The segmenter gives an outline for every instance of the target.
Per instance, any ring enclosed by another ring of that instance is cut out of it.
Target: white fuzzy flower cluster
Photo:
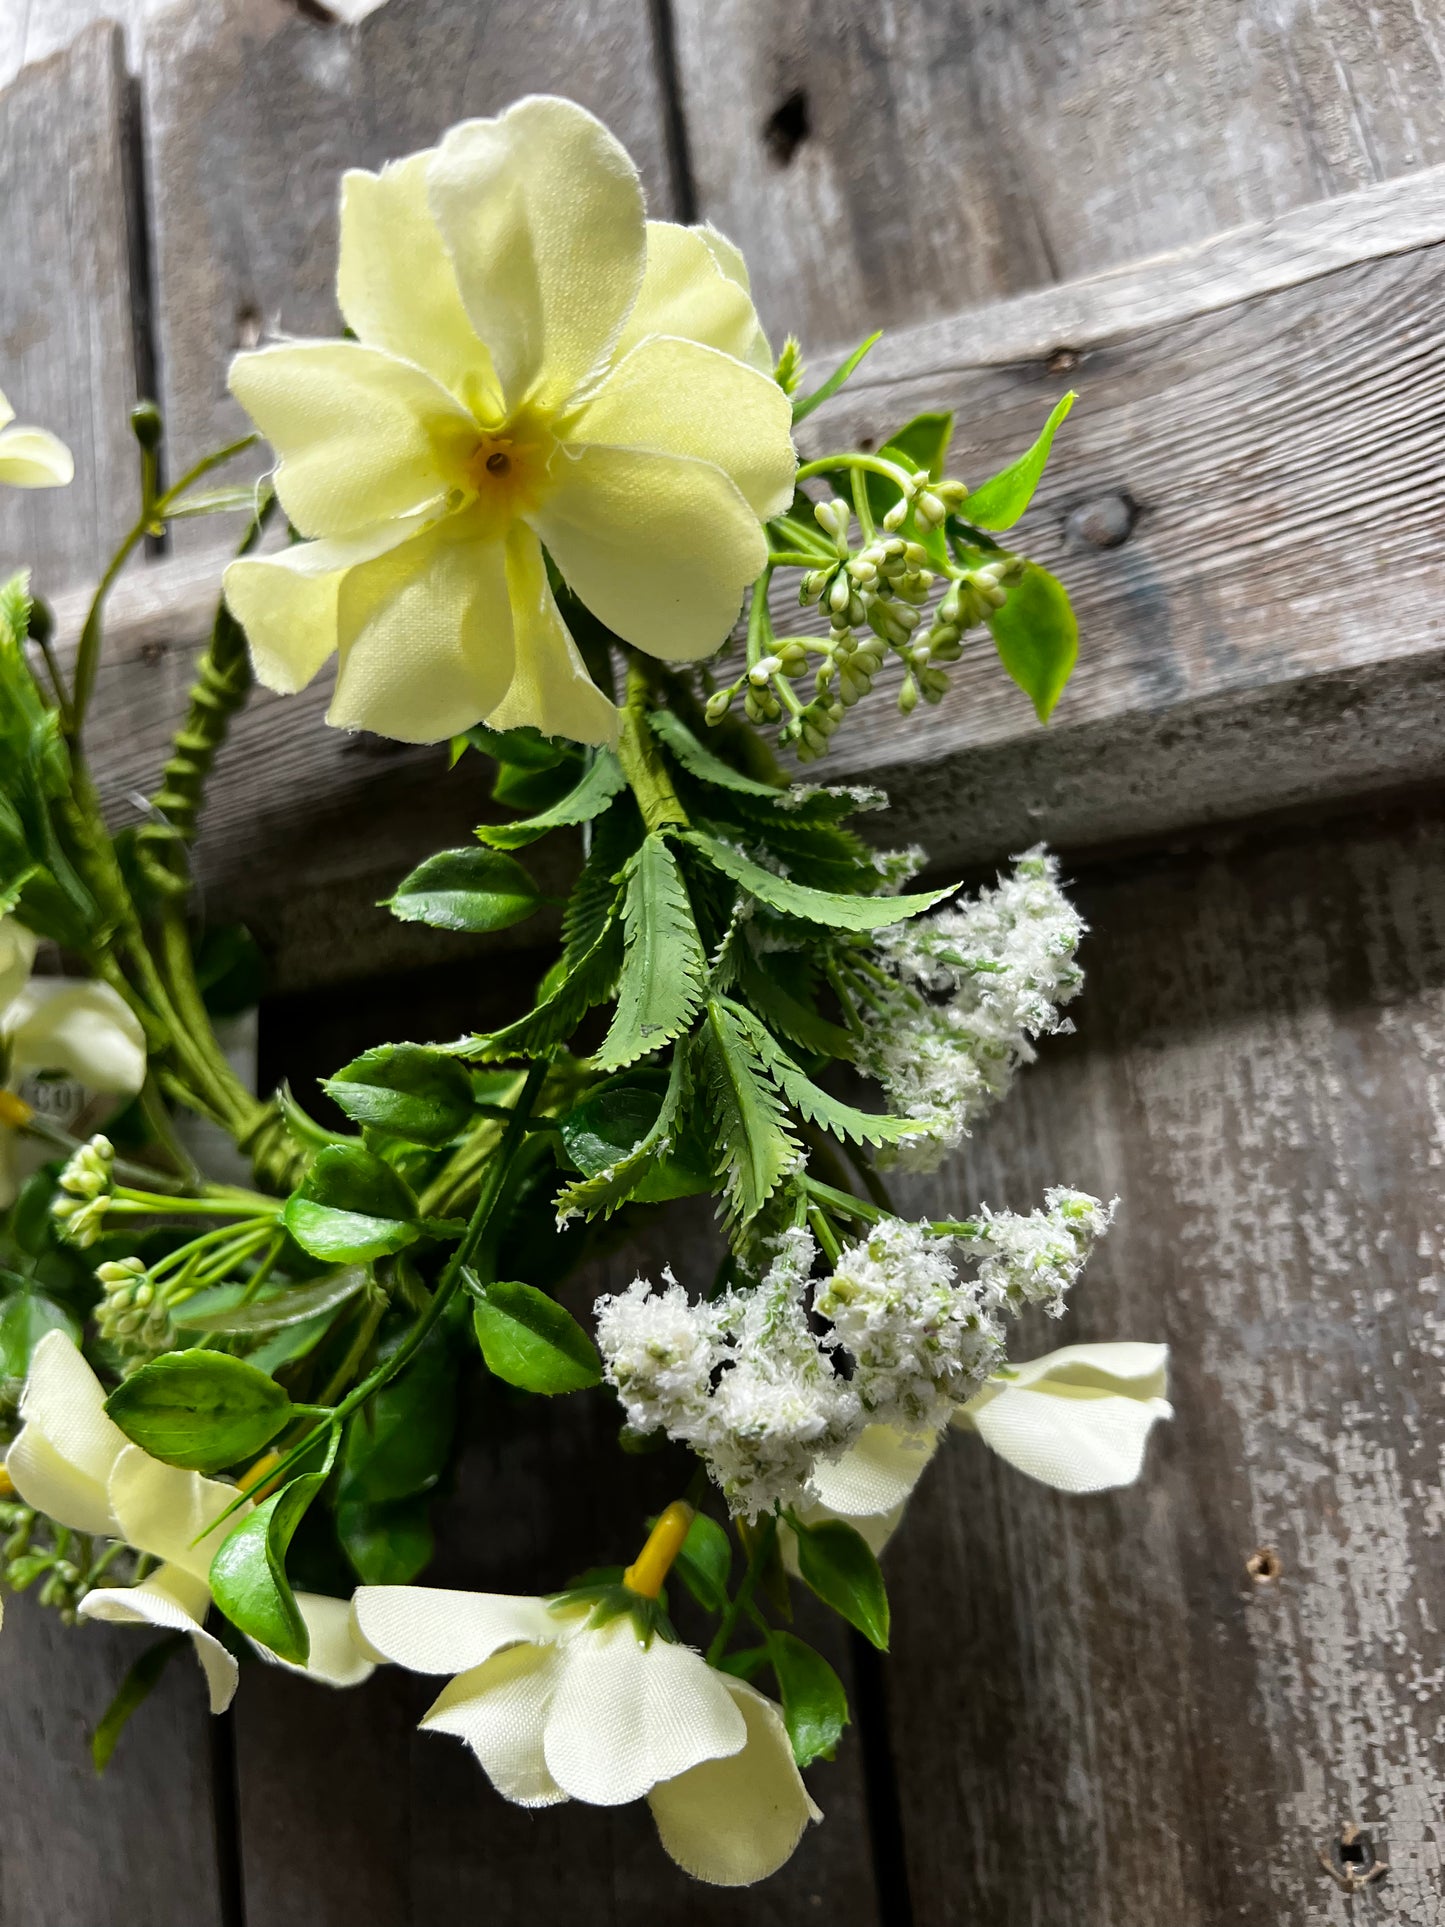
[[[660,1293],[640,1277],[623,1293],[598,1301],[597,1337],[609,1380],[620,1396],[630,1425],[642,1434],[661,1430],[699,1453],[735,1513],[754,1518],[776,1506],[806,1504],[815,1468],[841,1456],[871,1424],[913,1435],[935,1432],[1004,1362],[1005,1316],[1037,1304],[1055,1314],[1114,1210],[1083,1194],[1057,1188],[1047,1193],[1045,1208],[1026,1215],[983,1211],[961,1243],[964,1259],[978,1265],[974,1277],[959,1276],[958,1241],[933,1235],[927,1226],[887,1218],[840,1256],[830,1278],[810,1286],[817,1247],[803,1229],[784,1233],[766,1276],[755,1289],[731,1289],[714,1302],[693,1304],[669,1272]],[[814,1313],[831,1327],[819,1334],[809,1320],[809,1292]],[[834,1363],[841,1354],[852,1363],[848,1377]]]
[[[1071,1028],[1058,1012],[1081,988],[1083,977],[1074,957],[1086,927],[1059,887],[1057,860],[1040,847],[1015,860],[1013,873],[975,899],[904,924],[878,937],[879,958],[896,978],[897,993],[874,1009],[862,1066],[884,1086],[892,1109],[926,1126],[900,1148],[900,1161],[918,1169],[931,1169],[968,1134],[979,1115],[1006,1092],[1018,1067],[1033,1060],[1032,1039]]]

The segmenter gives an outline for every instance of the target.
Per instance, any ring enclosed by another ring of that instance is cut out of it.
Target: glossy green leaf
[[[533,915],[546,900],[521,864],[502,852],[470,847],[439,852],[414,869],[383,904],[399,919],[467,933],[495,932],[512,926]]]
[[[588,1218],[610,1216],[624,1203],[641,1196],[654,1179],[666,1185],[666,1174],[672,1167],[672,1138],[687,1086],[687,1052],[680,1047],[674,1054],[662,1100],[650,1125],[629,1151],[619,1149],[614,1160],[600,1164],[580,1182],[565,1187],[556,1200],[559,1222],[576,1214]],[[620,1114],[604,1127],[599,1121],[597,1128],[600,1155],[607,1156],[603,1144],[619,1142],[605,1134],[626,1130]],[[583,1153],[587,1150],[585,1135],[581,1134]],[[586,1171],[582,1155],[574,1158]],[[701,1188],[710,1188],[710,1178]]]
[[[261,1335],[304,1323],[345,1304],[364,1288],[370,1276],[369,1267],[359,1264],[283,1290],[257,1300],[212,1309],[205,1294],[175,1309],[171,1322],[181,1330],[233,1335]]]
[[[327,1469],[295,1478],[243,1518],[217,1550],[210,1568],[210,1585],[216,1605],[238,1629],[285,1660],[304,1666],[309,1656],[309,1634],[285,1570],[286,1553],[300,1520],[327,1477]]]
[[[797,1765],[803,1769],[819,1758],[832,1759],[850,1716],[845,1689],[834,1670],[820,1654],[790,1632],[775,1629],[769,1634],[768,1654],[778,1681],[786,1725]]]
[[[1078,625],[1063,584],[1032,562],[1026,564],[1021,579],[1009,588],[1006,604],[986,619],[1005,670],[1032,701],[1040,722],[1047,722],[1069,680],[1078,656]]]
[[[501,763],[529,769],[552,769],[565,759],[571,748],[570,744],[547,737],[529,725],[506,731],[497,731],[479,723],[465,731],[465,741],[472,747]]]
[[[708,962],[679,865],[664,836],[652,831],[628,866],[624,900],[625,951],[615,1015],[595,1062],[603,1072],[620,1069],[665,1046],[690,1026],[702,1002]]]
[[[890,896],[854,896],[824,892],[773,874],[726,842],[700,831],[690,831],[684,837],[716,867],[762,903],[779,912],[826,927],[862,932],[886,928],[926,911],[950,895],[958,886],[931,892]]]
[[[453,1336],[439,1328],[422,1344],[413,1360],[394,1378],[387,1382],[348,1422],[342,1451],[339,1496],[342,1503],[382,1504],[410,1498],[433,1487],[447,1466],[456,1426],[458,1356]]]
[[[365,1146],[347,1143],[328,1146],[319,1152],[297,1190],[286,1203],[282,1221],[297,1243],[313,1257],[339,1264],[363,1263],[403,1249],[419,1236],[414,1199],[399,1175]]]
[[[770,1663],[770,1653],[768,1646],[760,1645],[735,1651],[726,1655],[717,1662],[719,1670],[749,1682],[755,1679]]]
[[[560,1121],[561,1136],[569,1157],[587,1179],[602,1178],[629,1163],[644,1146],[648,1146],[637,1182],[627,1195],[635,1203],[657,1203],[710,1190],[711,1175],[695,1146],[660,1149],[659,1138],[669,1129],[670,1119],[659,1128],[671,1081],[671,1073],[645,1072],[603,1085]]]
[[[615,756],[603,748],[596,755],[575,787],[550,807],[520,822],[479,825],[475,833],[479,840],[495,849],[505,851],[524,847],[554,829],[579,825],[592,820],[604,811],[616,795],[627,788],[627,779]]]
[[[1029,505],[1047,462],[1055,432],[1072,408],[1078,392],[1070,391],[1055,406],[1037,440],[1023,456],[969,493],[960,511],[961,518],[973,527],[991,531],[1007,530],[1018,521]]]
[[[805,1584],[823,1601],[881,1650],[887,1650],[890,1625],[890,1612],[884,1580],[876,1557],[858,1532],[838,1519],[807,1526],[790,1515],[790,1522],[796,1538],[798,1567]]]
[[[78,1345],[81,1339],[80,1327],[72,1315],[44,1293],[23,1288],[0,1303],[0,1378],[23,1379],[28,1375],[32,1354],[42,1338],[52,1330],[62,1330]]]
[[[433,1149],[445,1146],[465,1128],[474,1113],[471,1086],[466,1070],[451,1055],[416,1044],[389,1044],[369,1050],[323,1082],[323,1088],[343,1112],[354,1121],[382,1133]]]
[[[430,1563],[434,1550],[434,1534],[430,1517],[431,1499],[426,1493],[388,1502],[349,1501],[339,1504],[336,1516],[338,1537],[349,1562],[362,1583],[370,1585],[404,1585],[412,1583]]]
[[[807,396],[794,401],[792,415],[794,425],[802,421],[839,391],[856,370],[871,349],[881,337],[881,329],[868,337],[833,372],[821,385]]]
[[[586,1389],[602,1382],[600,1360],[592,1340],[567,1310],[543,1292],[522,1282],[497,1282],[482,1288],[471,1281],[475,1294],[474,1322],[479,1345],[489,1369],[505,1382],[529,1392],[552,1395]]]
[[[292,1403],[283,1388],[248,1362],[217,1351],[195,1349],[165,1353],[126,1378],[106,1400],[106,1411],[128,1438],[165,1463],[210,1474],[255,1457],[288,1421]]]
[[[732,1561],[732,1543],[726,1530],[717,1522],[699,1511],[694,1517],[674,1568],[680,1580],[701,1606],[714,1613],[721,1613],[727,1605]]]

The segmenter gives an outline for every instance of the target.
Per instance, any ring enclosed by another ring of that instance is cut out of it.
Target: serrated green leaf
[[[833,372],[820,386],[807,396],[793,402],[792,418],[795,425],[803,420],[842,388],[881,336],[881,329],[868,337]]]
[[[236,1628],[294,1665],[305,1665],[310,1651],[309,1633],[285,1570],[286,1555],[298,1524],[328,1475],[337,1448],[333,1432],[324,1468],[294,1479],[247,1514],[218,1548],[210,1567],[210,1586],[215,1603]]]
[[[449,1054],[415,1044],[390,1044],[369,1050],[322,1083],[322,1087],[353,1122],[430,1149],[444,1147],[464,1129],[474,1113],[471,1086],[467,1071]]]
[[[454,1054],[476,1061],[499,1062],[514,1057],[539,1055],[566,1042],[589,1009],[609,999],[615,986],[622,948],[619,924],[615,914],[608,917],[590,949],[570,968],[564,968],[550,992],[528,1014],[498,1032],[477,1036],[451,1047]]]
[[[505,853],[464,847],[439,853],[425,860],[403,880],[391,898],[382,901],[397,919],[468,933],[493,932],[513,926],[534,914],[546,900],[521,864]]]
[[[474,1321],[478,1342],[488,1368],[505,1382],[525,1391],[551,1396],[590,1388],[602,1383],[601,1363],[593,1341],[566,1309],[542,1291],[525,1283],[501,1281],[483,1287],[468,1277],[475,1298]]]
[[[784,787],[759,780],[736,769],[705,746],[671,710],[656,709],[648,712],[648,721],[653,731],[686,772],[698,781],[745,795],[765,799],[775,804],[788,793]]]
[[[369,1267],[357,1265],[287,1289],[268,1298],[221,1309],[206,1309],[200,1297],[183,1305],[172,1313],[172,1323],[181,1330],[231,1335],[261,1335],[303,1323],[340,1307],[363,1290],[370,1276]]]
[[[725,999],[740,1028],[744,1030],[768,1072],[788,1100],[804,1118],[835,1136],[856,1142],[880,1145],[918,1134],[918,1120],[864,1112],[828,1094],[815,1084],[780,1046],[754,1014]]]
[[[563,1188],[555,1201],[559,1223],[577,1214],[586,1218],[610,1215],[641,1192],[662,1160],[664,1147],[669,1146],[685,1092],[687,1077],[687,1054],[681,1044],[675,1052],[662,1102],[649,1129],[635,1144],[632,1150],[575,1183]]]
[[[701,831],[684,832],[684,839],[703,854],[711,864],[761,902],[780,913],[827,927],[862,932],[885,928],[927,911],[955,891],[957,885],[926,893],[883,897],[842,895],[821,891],[773,874],[729,844]]]
[[[890,1613],[884,1580],[875,1555],[858,1532],[840,1520],[827,1520],[808,1526],[789,1514],[796,1541],[799,1574],[814,1593],[882,1651],[888,1648]]]
[[[1006,604],[986,618],[1005,671],[1031,699],[1040,722],[1047,722],[1068,682],[1078,656],[1078,626],[1066,591],[1056,577],[1029,561],[1020,580],[1009,587]]]
[[[283,1080],[276,1092],[275,1099],[289,1132],[307,1150],[319,1150],[332,1144],[356,1141],[354,1137],[349,1138],[324,1126],[309,1116],[295,1097],[287,1080]]]
[[[309,1255],[338,1264],[364,1263],[403,1249],[419,1237],[415,1201],[399,1174],[361,1144],[344,1143],[327,1146],[318,1152],[304,1178],[285,1206],[281,1219],[293,1238]]]
[[[618,1070],[663,1047],[689,1027],[702,1003],[707,961],[682,874],[670,846],[659,832],[650,833],[628,867],[623,914],[626,944],[616,1012],[595,1062],[602,1072]]]
[[[773,1030],[813,1053],[850,1062],[856,1051],[856,1041],[848,1030],[824,1018],[813,1008],[792,995],[780,981],[776,966],[766,969],[753,950],[746,940],[737,951],[736,987],[744,999]]]
[[[627,779],[614,755],[604,748],[599,751],[575,787],[550,807],[523,821],[504,824],[482,824],[475,832],[479,840],[495,849],[504,851],[521,848],[554,829],[582,824],[600,815],[620,792],[627,788]]]
[[[746,1224],[756,1216],[796,1160],[799,1152],[780,1098],[744,1028],[724,1001],[710,998],[696,1045],[701,1067],[701,1081],[715,1129],[718,1177],[723,1178],[727,1218]]]
[[[969,493],[959,514],[971,526],[991,531],[1007,530],[1018,521],[1029,505],[1047,462],[1055,432],[1069,413],[1077,396],[1077,391],[1069,391],[1055,406],[1038,438],[1024,455]]]
[[[209,1474],[252,1458],[288,1423],[292,1403],[283,1388],[248,1362],[217,1351],[194,1349],[164,1354],[126,1378],[106,1400],[106,1412],[128,1438],[165,1463]]]
[[[786,1726],[797,1766],[803,1769],[819,1758],[833,1759],[839,1739],[850,1718],[846,1693],[834,1669],[815,1650],[790,1632],[775,1629],[769,1634],[768,1654],[778,1681]]]

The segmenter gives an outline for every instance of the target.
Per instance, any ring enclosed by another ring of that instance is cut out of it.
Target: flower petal
[[[554,600],[537,536],[519,523],[509,532],[506,543],[506,576],[515,633],[515,668],[506,695],[486,719],[496,730],[531,725],[547,735],[567,737],[586,744],[615,743],[620,723],[614,705],[593,681]]]
[[[0,1033],[8,1028],[5,1016],[6,1008],[24,987],[32,969],[39,939],[14,917],[0,918]]]
[[[289,1661],[254,1639],[250,1642],[263,1659],[282,1668],[340,1689],[364,1683],[375,1670],[375,1663],[353,1635],[350,1600],[296,1590],[294,1598],[310,1637],[310,1651],[304,1666]]]
[[[833,1516],[859,1518],[885,1513],[907,1500],[936,1450],[941,1435],[909,1435],[886,1425],[866,1425],[853,1446],[837,1460],[816,1464],[810,1477],[810,1487]]]
[[[766,543],[757,519],[735,484],[711,463],[635,450],[591,447],[569,450],[553,493],[531,521],[572,588],[597,617],[627,642],[665,660],[696,660],[722,645],[737,618],[744,592],[766,564]]]
[[[1044,1381],[1032,1388],[990,1385],[963,1409],[970,1424],[996,1453],[1027,1475],[1061,1491],[1087,1493],[1131,1484],[1140,1474],[1149,1433],[1157,1420],[1173,1416],[1171,1406],[1161,1398],[1138,1399],[1084,1386]]]
[[[133,1546],[163,1560],[209,1590],[210,1565],[220,1546],[252,1509],[246,1500],[218,1526],[212,1524],[238,1498],[237,1488],[161,1462],[137,1446],[129,1445],[117,1458],[109,1479],[109,1497],[121,1537]]]
[[[106,1487],[113,1467],[130,1442],[104,1411],[104,1389],[68,1334],[58,1330],[47,1333],[35,1348],[19,1411],[25,1424],[6,1454],[6,1467],[24,1502],[75,1530],[106,1536],[116,1532]]]
[[[718,466],[735,483],[757,519],[765,520],[782,512],[792,501],[797,460],[791,437],[791,402],[771,376],[747,367],[732,356],[693,341],[658,335],[641,342],[611,370],[588,403],[573,417],[566,430],[568,442],[648,450],[694,458]]]
[[[677,336],[715,348],[770,374],[773,360],[750,296],[747,272],[741,253],[712,227],[688,227],[652,220],[646,225],[647,248],[646,267],[639,296],[618,341],[616,352],[620,358],[650,335]]]
[[[421,1673],[460,1673],[477,1667],[501,1649],[519,1643],[552,1644],[568,1632],[568,1619],[553,1613],[541,1598],[411,1586],[362,1586],[352,1597],[353,1624],[368,1648],[385,1659]]]
[[[452,263],[427,202],[427,175],[435,150],[427,150],[386,165],[379,174],[357,169],[343,174],[337,295],[343,316],[362,343],[420,366],[484,419],[501,416],[501,392],[487,350],[479,340],[463,304]]]
[[[507,1799],[526,1807],[551,1806],[568,1798],[549,1772],[544,1755],[543,1735],[560,1667],[558,1648],[521,1645],[509,1647],[451,1681],[420,1722],[421,1728],[453,1734],[468,1743],[493,1785]]]
[[[210,1603],[209,1590],[170,1566],[162,1566],[135,1587],[96,1589],[86,1594],[77,1610],[80,1617],[127,1624],[149,1624],[163,1629],[188,1633],[207,1680],[211,1713],[224,1713],[234,1696],[240,1672],[236,1660],[222,1643],[204,1630],[201,1623]]]
[[[40,427],[14,426],[0,429],[0,483],[27,489],[65,486],[74,479],[74,462],[70,449],[53,434]]]
[[[604,367],[642,283],[645,261],[644,207],[640,180],[626,151],[599,121],[574,103],[551,97],[529,97],[495,119],[464,122],[446,134],[429,168],[430,205],[452,257],[461,293],[476,332],[489,349],[510,409],[529,399],[544,409],[559,407]]]
[[[1046,1378],[1144,1398],[1167,1397],[1168,1345],[1133,1341],[1098,1342],[1067,1346],[1030,1361],[1010,1362],[1010,1375],[1005,1384],[1015,1387],[1031,1387]]]
[[[465,482],[464,458],[477,442],[473,418],[429,374],[384,352],[352,342],[311,341],[282,344],[237,356],[230,368],[229,386],[279,457],[275,487],[289,518],[304,535],[343,537],[437,502]]]
[[[625,1614],[599,1629],[579,1631],[563,1648],[563,1669],[545,1730],[545,1760],[556,1783],[575,1798],[599,1805],[621,1805],[641,1797],[661,1780],[670,1779],[701,1762],[738,1753],[747,1738],[746,1722],[728,1692],[725,1679],[692,1650],[656,1637],[645,1647],[630,1616]]]
[[[93,1091],[131,1094],[140,1090],[146,1075],[145,1033],[128,1005],[108,983],[35,977],[0,1019],[11,1046],[12,1066],[17,1073],[48,1071],[72,1076]]]
[[[791,1857],[809,1820],[822,1820],[798,1772],[779,1708],[743,1681],[724,1682],[747,1725],[745,1748],[727,1758],[710,1760],[654,1788],[648,1797],[663,1846],[676,1863],[693,1878],[721,1886],[747,1886],[770,1876]]]
[[[514,647],[503,544],[482,538],[476,517],[456,513],[430,525],[406,543],[347,573],[338,589],[337,622],[341,661],[327,720],[341,728],[364,728],[395,740],[425,743],[453,737],[490,713],[503,698],[513,675]]]
[[[0,429],[15,419],[15,410],[4,393],[0,391]]]

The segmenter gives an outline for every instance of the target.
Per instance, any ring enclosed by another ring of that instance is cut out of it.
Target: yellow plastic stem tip
[[[688,1535],[694,1515],[694,1508],[682,1501],[675,1501],[667,1507],[657,1520],[637,1558],[623,1575],[623,1584],[633,1592],[650,1599],[658,1597],[669,1572]]]

